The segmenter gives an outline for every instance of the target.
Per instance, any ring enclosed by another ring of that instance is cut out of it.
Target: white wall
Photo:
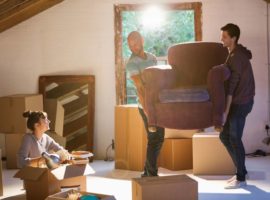
[[[18,93],[38,93],[38,79],[39,75],[60,74],[94,74],[96,78],[95,132],[94,140],[95,148],[94,152],[98,158],[104,158],[105,150],[114,136],[114,119],[115,89],[114,46],[114,20],[113,5],[117,3],[126,3],[191,2],[190,0],[182,1],[178,0],[124,0],[120,1],[114,0],[65,0],[65,1],[0,34],[0,96]],[[252,50],[253,54],[252,62],[256,81],[256,95],[254,108],[247,120],[245,131],[244,140],[247,152],[251,152],[259,148],[269,151],[269,147],[262,145],[261,140],[265,137],[264,124],[269,121],[267,112],[268,106],[268,88],[266,18],[266,3],[262,0],[202,0],[203,41],[219,41],[220,33],[220,27],[229,22],[237,23],[243,32],[239,41]]]

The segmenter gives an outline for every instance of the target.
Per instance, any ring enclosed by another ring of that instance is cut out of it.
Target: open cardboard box
[[[68,194],[73,193],[80,193],[82,195],[93,195],[97,197],[101,200],[116,200],[114,196],[101,194],[94,193],[90,193],[81,191],[73,190],[67,190],[69,191],[65,191],[63,192],[57,193],[53,195],[48,196],[45,200],[66,200],[68,198]]]
[[[28,166],[21,169],[13,176],[16,178],[21,178],[24,182],[26,193],[26,200],[43,200],[50,195],[54,194],[61,191],[61,188],[66,187],[77,187],[81,190],[86,190],[86,175],[95,173],[88,163],[83,165],[63,165],[53,170],[50,170],[47,168],[32,167]]]

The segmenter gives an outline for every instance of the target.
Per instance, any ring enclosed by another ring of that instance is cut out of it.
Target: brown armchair
[[[169,65],[163,66],[154,66],[145,69],[142,74],[144,80],[142,97],[140,98],[149,121],[149,125],[178,129],[201,129],[213,126],[221,126],[223,113],[225,106],[225,98],[224,81],[229,78],[230,72],[226,66],[221,63],[224,63],[228,54],[226,49],[220,43],[200,42],[194,42],[174,45],[168,49],[168,59]]]

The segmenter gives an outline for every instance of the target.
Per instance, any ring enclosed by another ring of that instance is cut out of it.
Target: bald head
[[[144,54],[143,44],[144,42],[143,38],[139,32],[135,31],[131,32],[128,36],[127,41],[128,39],[128,45],[132,53],[138,56],[143,56]]]
[[[130,40],[142,40],[143,39],[141,35],[138,31],[133,31],[130,33],[129,34],[127,39]]]

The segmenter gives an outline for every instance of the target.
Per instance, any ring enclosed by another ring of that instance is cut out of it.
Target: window
[[[158,64],[167,64],[167,51],[168,47],[174,44],[191,41],[201,41],[201,3],[183,3],[181,4],[157,5],[158,6],[148,5],[115,5],[115,42],[116,52],[115,56],[116,70],[116,90],[117,104],[136,103],[136,92],[132,81],[126,78],[125,65],[131,53],[128,48],[127,42],[126,38],[130,32],[136,30],[143,34],[145,42],[145,50],[156,55],[158,60]]]

